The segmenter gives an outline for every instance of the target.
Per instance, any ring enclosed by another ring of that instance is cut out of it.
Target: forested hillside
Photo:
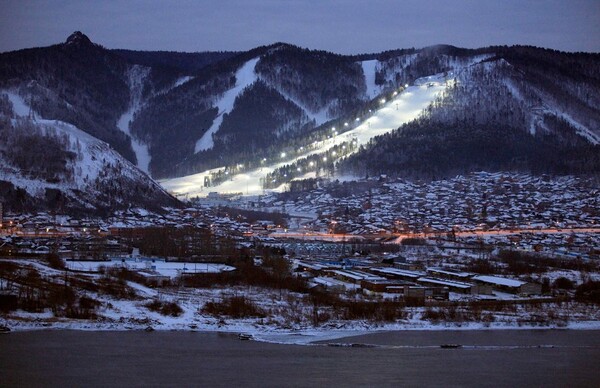
[[[75,33],[69,37],[65,43],[48,47],[24,50],[0,54],[0,89],[16,89],[20,95],[28,101],[34,112],[47,119],[56,119],[71,123],[111,145],[129,160],[136,161],[127,137],[115,125],[118,118],[126,109],[129,99],[129,91],[122,75],[126,69],[126,63],[118,57],[111,54],[99,46],[92,43],[85,35]]]
[[[599,56],[587,54],[568,54],[528,47],[503,48],[493,48],[496,54],[483,62],[448,75],[455,79],[452,86],[425,111],[419,119],[373,141],[359,152],[340,164],[340,171],[361,174],[395,174],[406,176],[433,178],[476,170],[495,170],[504,169],[528,171],[535,173],[598,173],[600,169],[600,97]]]

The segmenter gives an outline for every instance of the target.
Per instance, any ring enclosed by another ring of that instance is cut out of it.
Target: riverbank
[[[189,321],[168,318],[163,320],[131,317],[119,319],[110,319],[103,317],[96,320],[82,320],[57,318],[49,314],[34,314],[21,312],[17,319],[0,316],[0,326],[6,326],[13,332],[22,332],[46,330],[60,330],[113,332],[134,331],[187,332],[250,334],[254,340],[273,343],[306,345],[314,342],[332,340],[346,337],[367,335],[375,333],[406,332],[424,331],[429,332],[509,331],[518,330],[530,331],[549,330],[563,331],[568,330],[600,330],[600,321],[571,322],[566,325],[523,325],[503,323],[485,323],[465,322],[461,323],[443,322],[435,324],[425,321],[413,321],[390,323],[376,323],[368,321],[348,321],[331,323],[317,327],[301,327],[287,328],[260,324],[260,321],[246,319],[228,320],[206,317]]]
[[[381,331],[432,330],[450,330],[549,329],[600,329],[600,311],[595,304],[568,299],[542,298],[538,300],[511,299],[507,296],[495,301],[461,300],[446,302],[431,302],[424,306],[408,306],[401,302],[374,296],[349,294],[342,297],[331,297],[327,294],[309,294],[278,288],[243,285],[204,284],[200,287],[175,287],[153,288],[132,280],[126,280],[128,274],[123,272],[96,274],[66,272],[52,268],[42,261],[4,261],[11,273],[21,277],[10,281],[21,284],[14,310],[0,314],[0,326],[7,326],[12,332],[51,329],[66,329],[88,331],[194,331],[246,333],[261,341],[293,343],[302,343],[347,335]]]

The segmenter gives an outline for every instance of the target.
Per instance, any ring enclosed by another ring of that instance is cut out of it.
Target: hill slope
[[[71,124],[56,120],[50,120],[30,116],[30,109],[17,93],[3,92],[0,96],[0,137],[4,139],[0,145],[0,199],[6,210],[20,212],[48,210],[66,213],[107,214],[115,210],[136,207],[159,210],[164,206],[178,206],[178,202],[150,178],[125,159],[108,144],[93,137]]]
[[[600,63],[598,55],[567,54],[532,48],[518,47],[507,49],[498,47],[498,54],[478,64],[456,71],[452,75],[455,81],[440,98],[436,100],[418,120],[407,124],[392,133],[374,140],[362,151],[342,163],[340,168],[343,173],[370,174],[385,173],[429,178],[473,171],[507,169],[541,173],[571,174],[600,172]]]

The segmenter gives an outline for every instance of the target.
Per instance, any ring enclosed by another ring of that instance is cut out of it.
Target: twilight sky
[[[600,52],[600,0],[311,0],[106,0],[98,1],[76,0],[0,0],[0,52],[61,43],[75,30],[83,31],[91,40],[108,48],[185,51],[244,50],[276,42],[286,42],[313,49],[320,49],[346,54],[373,52],[399,48],[420,47],[441,43],[470,48],[501,44],[527,44],[568,51]]]

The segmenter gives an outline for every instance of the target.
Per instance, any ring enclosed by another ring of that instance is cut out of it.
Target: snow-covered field
[[[232,176],[230,180],[209,188],[204,188],[204,177],[219,169],[210,170],[187,176],[164,180],[159,182],[167,191],[180,195],[184,195],[206,197],[208,192],[231,193],[243,193],[247,195],[258,195],[264,193],[260,180],[268,174],[280,167],[311,155],[323,153],[335,146],[355,139],[360,144],[364,144],[375,137],[389,132],[418,117],[420,113],[446,89],[447,81],[443,76],[439,75],[424,78],[416,81],[414,85],[407,88],[389,101],[382,100],[380,108],[369,117],[351,130],[321,142],[309,152],[303,153],[292,159],[286,159],[279,163]],[[196,146],[196,150],[210,148],[213,139],[208,137],[209,132],[221,124],[218,118],[211,128],[199,142]],[[242,75],[237,80],[246,80],[246,82],[238,81],[241,86],[252,80],[247,67],[254,65],[250,61],[238,72]],[[219,104],[219,112],[226,111],[234,102],[229,94],[233,89],[227,92]],[[284,187],[280,187],[277,191],[281,191]]]

